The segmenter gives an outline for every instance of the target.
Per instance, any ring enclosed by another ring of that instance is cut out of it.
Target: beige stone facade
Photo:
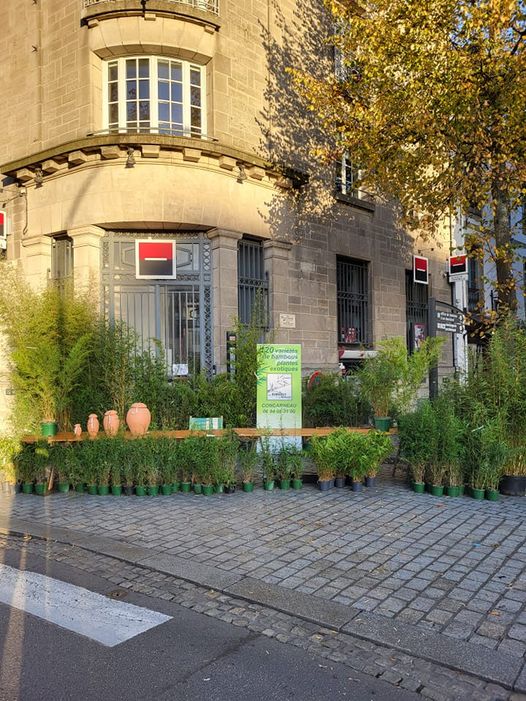
[[[1,196],[9,216],[8,258],[20,260],[29,279],[39,285],[50,275],[53,238],[67,235],[73,242],[75,282],[101,281],[103,243],[109,231],[141,238],[171,237],[183,241],[207,239],[203,255],[211,256],[205,276],[198,279],[211,289],[211,345],[215,370],[224,370],[226,361],[225,335],[238,311],[238,244],[244,239],[261,242],[268,292],[269,311],[275,341],[302,343],[305,370],[337,368],[340,336],[337,306],[337,256],[366,263],[370,346],[383,337],[406,334],[406,270],[411,267],[411,255],[419,251],[430,258],[431,294],[450,302],[450,290],[443,273],[450,248],[447,230],[443,246],[418,242],[396,228],[391,208],[377,201],[335,197],[334,170],[313,162],[309,151],[320,135],[293,91],[287,68],[300,66],[317,71],[332,71],[331,53],[324,39],[328,25],[319,0],[300,0],[217,0],[48,0],[44,3],[0,3],[2,74],[0,170],[6,179]],[[107,62],[153,56],[202,68],[202,134],[133,128],[108,130]],[[445,349],[443,371],[450,369],[450,352]]]

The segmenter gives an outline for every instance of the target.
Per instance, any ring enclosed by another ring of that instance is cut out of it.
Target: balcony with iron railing
[[[152,18],[152,16],[171,17],[175,19],[184,20],[216,30],[220,29],[219,6],[220,0],[77,0],[82,3],[81,23],[90,27],[95,26],[97,22],[126,17],[140,16]]]
[[[219,15],[219,0],[163,0],[168,4],[189,6],[199,10]],[[82,0],[84,9],[95,5],[99,6],[113,4],[119,2],[119,0]],[[148,10],[149,0],[137,0],[135,4],[141,9]]]

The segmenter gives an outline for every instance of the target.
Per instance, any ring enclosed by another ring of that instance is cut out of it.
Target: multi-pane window
[[[336,188],[339,193],[352,196],[358,196],[359,169],[358,168],[347,155],[344,155],[341,160],[337,162],[336,183]]]
[[[413,275],[413,271],[406,271],[406,311],[407,333],[407,344],[410,351],[418,348],[420,344],[427,336],[428,310],[428,285],[414,282]]]
[[[202,66],[179,60],[160,57],[144,57],[117,58],[106,63],[105,112],[104,122],[110,132],[121,132],[157,133],[178,136],[184,135],[200,137],[206,134],[205,72]]]
[[[268,282],[264,267],[264,260],[262,242],[249,239],[242,239],[238,245],[238,311],[239,321],[243,324],[249,324],[253,319],[253,315],[257,304],[259,308],[258,313],[262,318],[254,320],[263,326],[267,324],[268,288]]]
[[[344,344],[366,345],[370,343],[369,318],[369,291],[368,268],[367,262],[346,258],[337,258],[337,300],[338,322],[338,342]]]

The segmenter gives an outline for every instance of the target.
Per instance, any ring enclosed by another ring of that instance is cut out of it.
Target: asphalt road
[[[353,701],[408,701],[421,697],[376,679],[355,673],[347,667],[310,655],[299,649],[170,603],[130,592],[122,600],[173,616],[170,620],[114,647],[106,647],[90,639],[4,604],[0,604],[0,701],[246,701],[315,701],[345,699]],[[102,578],[38,557],[0,551],[0,563],[39,573],[104,594],[109,593],[115,588]]]

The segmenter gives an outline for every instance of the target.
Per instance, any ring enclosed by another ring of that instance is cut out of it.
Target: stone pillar
[[[277,240],[268,240],[263,243],[265,268],[269,281],[269,300],[270,326],[273,331],[273,343],[286,343],[293,342],[296,337],[296,331],[290,327],[284,329],[280,323],[280,314],[288,314],[289,288],[290,273],[289,268],[289,257],[292,244]],[[289,317],[288,323],[294,320]]]
[[[98,298],[100,291],[101,265],[101,238],[106,234],[105,229],[92,225],[72,229],[67,232],[73,241],[74,279],[76,289],[91,289]]]
[[[232,329],[235,320],[238,316],[238,283],[237,256],[238,242],[242,237],[242,233],[226,230],[217,229],[210,232],[208,236],[211,241],[213,304],[212,315],[213,319],[214,361],[217,373],[226,372],[226,332]]]
[[[52,238],[48,236],[36,236],[26,240],[22,240],[21,253],[23,267],[26,279],[34,290],[43,288],[49,278],[51,267]]]

